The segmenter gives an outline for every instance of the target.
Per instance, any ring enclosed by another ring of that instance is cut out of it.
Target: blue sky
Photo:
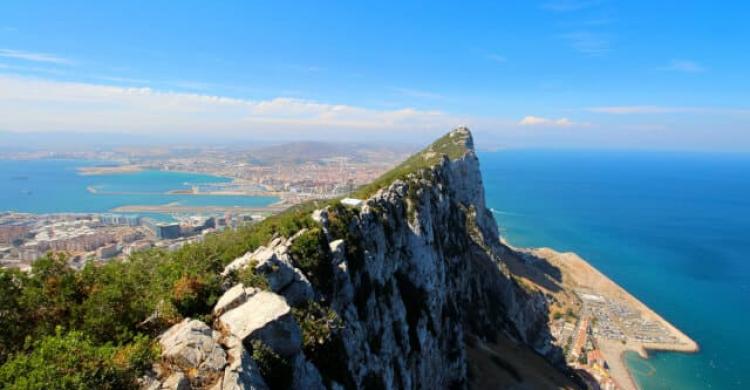
[[[136,1],[122,2],[6,0],[0,6],[0,130],[15,132],[101,132],[247,138],[403,139],[409,141],[426,140],[458,124],[468,124],[486,147],[563,147],[750,150],[750,29],[747,22],[750,5],[740,2],[567,0],[496,2],[358,2]]]

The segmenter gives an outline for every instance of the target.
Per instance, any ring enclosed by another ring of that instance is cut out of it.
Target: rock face
[[[240,305],[222,315],[218,320],[219,326],[244,342],[251,340],[259,340],[282,356],[292,356],[300,350],[302,339],[300,329],[291,314],[291,309],[284,298],[272,292],[260,291],[252,296]]]
[[[174,371],[184,373],[192,386],[214,384],[216,389],[266,388],[268,369],[260,360],[257,366],[245,348],[257,340],[287,361],[284,371],[292,389],[355,388],[361,389],[464,388],[470,387],[467,339],[477,338],[490,341],[499,336],[532,348],[554,365],[561,362],[561,352],[551,346],[547,322],[547,303],[543,296],[520,288],[502,260],[512,252],[500,242],[496,222],[485,206],[482,179],[470,132],[458,128],[442,139],[452,156],[439,158],[442,151],[429,149],[415,157],[429,162],[374,193],[358,207],[336,205],[313,212],[311,216],[325,236],[324,255],[325,278],[315,276],[317,292],[303,272],[295,267],[289,251],[300,232],[289,238],[278,238],[230,263],[223,272],[230,284],[233,272],[249,266],[267,279],[270,291],[260,291],[237,284],[227,290],[214,307],[214,330],[197,321],[186,321],[169,330],[160,339],[164,348],[164,359]],[[302,333],[291,312],[291,307],[303,307],[312,298],[334,311],[340,322],[331,342],[322,341],[308,350],[308,332],[302,349]],[[185,383],[178,377],[171,382]]]
[[[161,359],[155,367],[156,374],[145,379],[142,387],[151,390],[185,390],[193,388],[207,388],[227,390],[248,389],[266,390],[267,387],[255,364],[240,341],[233,337],[224,337],[217,331],[200,321],[188,318],[173,326],[158,338],[162,350]],[[164,380],[159,380],[152,376],[162,376]]]
[[[173,327],[158,338],[162,349],[162,357],[173,371],[179,370],[183,372],[196,372],[195,379],[201,384],[211,382],[222,373],[226,364],[226,354],[218,342],[219,333],[213,330],[204,323],[197,320],[187,319]],[[173,378],[174,383],[180,382]]]
[[[448,136],[462,143],[466,151],[461,158],[451,159],[444,158],[432,168],[414,174],[379,191],[355,212],[349,224],[350,239],[331,242],[335,278],[331,304],[344,322],[342,341],[345,355],[341,360],[350,375],[348,387],[399,388],[461,388],[469,386],[465,339],[469,333],[489,340],[501,334],[534,348],[554,362],[559,361],[559,351],[550,349],[546,303],[542,295],[530,295],[518,286],[504,268],[502,258],[509,250],[500,243],[496,222],[485,205],[483,184],[471,136],[466,129],[457,129]],[[326,229],[332,210],[314,215]]]

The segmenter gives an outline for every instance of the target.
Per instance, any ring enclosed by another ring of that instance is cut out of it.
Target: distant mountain
[[[402,158],[415,149],[411,146],[405,145],[373,145],[357,143],[340,143],[309,141],[302,142],[292,142],[251,149],[248,154],[252,162],[262,164],[299,163],[341,157],[345,157],[353,161],[364,162],[379,159],[386,161],[392,161]]]

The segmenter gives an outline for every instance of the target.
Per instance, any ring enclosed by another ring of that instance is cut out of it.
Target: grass
[[[423,169],[431,168],[441,162],[444,156],[451,160],[461,158],[468,150],[466,144],[468,136],[468,132],[452,132],[445,135],[421,151],[413,155],[402,163],[384,174],[374,181],[361,187],[352,193],[351,197],[362,199],[367,199],[379,190],[388,186],[395,181],[400,179],[404,179],[411,174]]]

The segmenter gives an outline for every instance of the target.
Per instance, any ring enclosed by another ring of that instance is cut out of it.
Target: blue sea
[[[625,359],[640,387],[646,389],[750,389],[750,155],[639,152],[525,151],[479,153],[488,206],[493,208],[502,234],[515,246],[533,247],[546,246],[559,250],[576,252],[698,342],[702,351],[696,354],[654,353],[646,360],[629,353]]]
[[[255,197],[245,196],[166,194],[169,190],[189,189],[191,184],[227,182],[231,179],[208,175],[176,172],[150,171],[105,175],[82,176],[77,173],[79,167],[101,164],[97,162],[77,160],[0,160],[0,211],[11,211],[37,213],[82,212],[106,212],[120,206],[131,205],[161,205],[174,203],[189,206],[264,206],[277,201],[277,197]],[[89,187],[95,188],[97,193],[88,192]]]

